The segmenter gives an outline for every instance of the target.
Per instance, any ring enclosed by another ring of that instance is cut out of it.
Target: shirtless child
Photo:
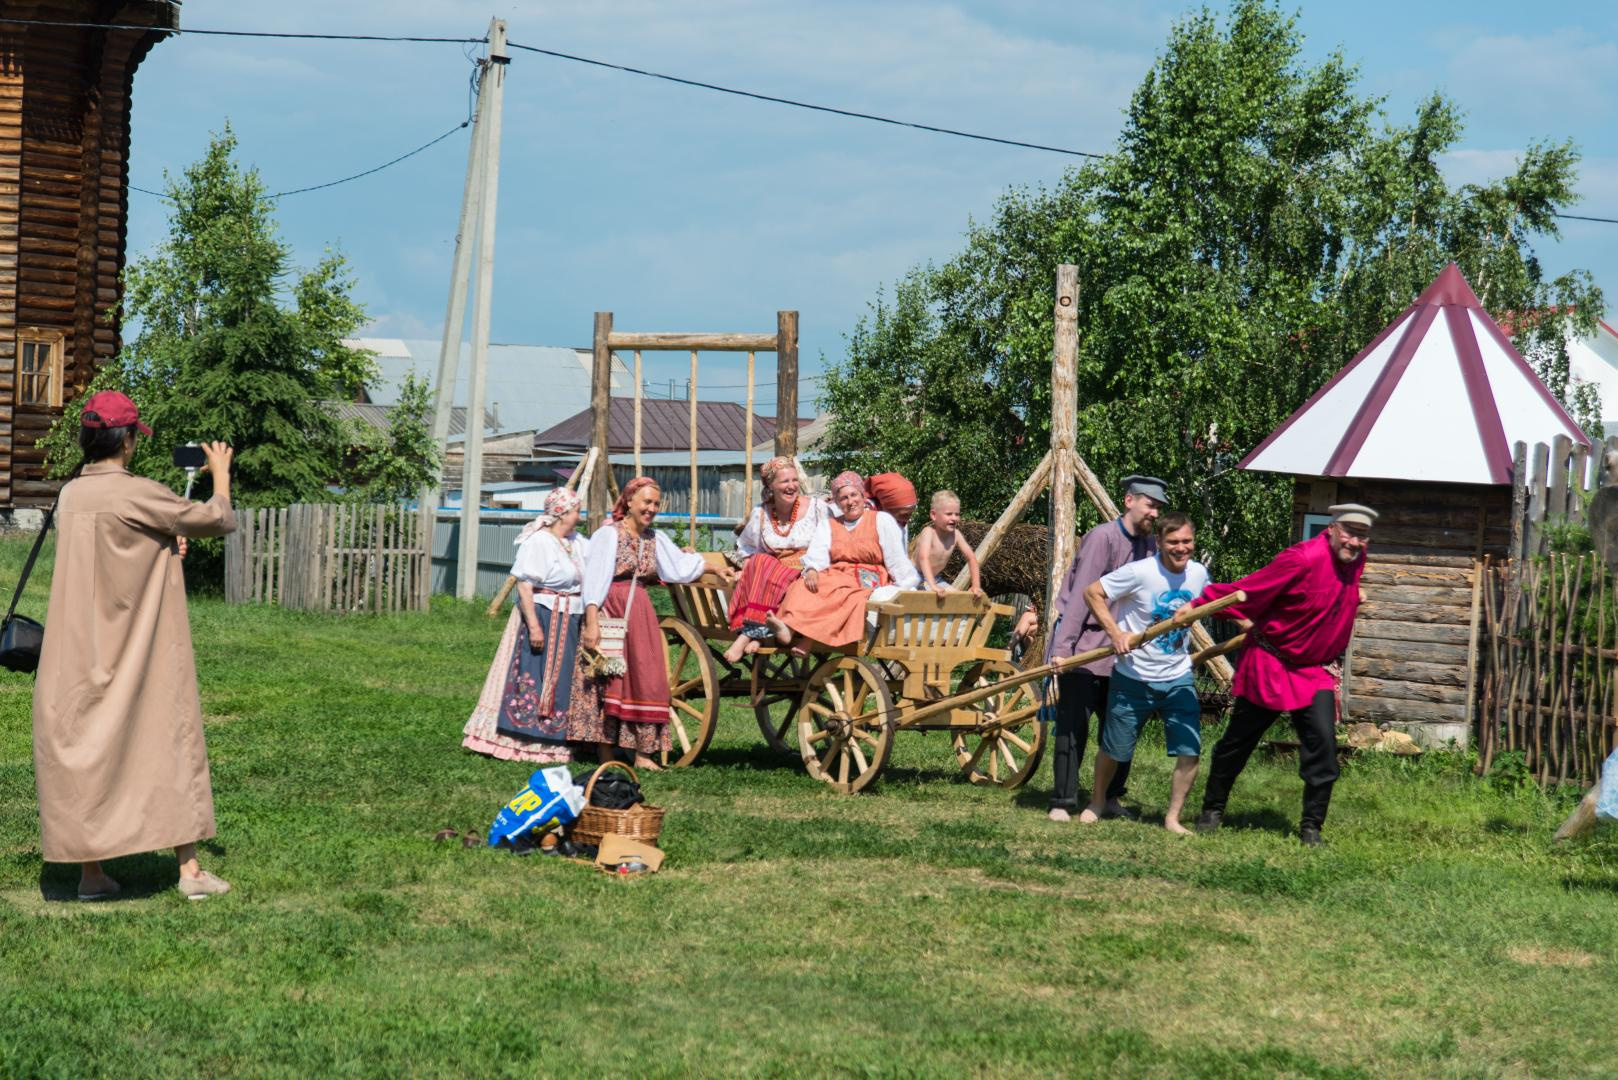
[[[922,577],[923,586],[941,596],[950,591],[949,586],[938,579],[953,554],[959,550],[970,573],[972,594],[982,597],[978,559],[969,542],[959,533],[960,505],[958,497],[950,490],[941,490],[932,496],[929,524],[922,529],[917,538],[915,563]]]

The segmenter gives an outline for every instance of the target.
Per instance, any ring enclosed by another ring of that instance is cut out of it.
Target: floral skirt
[[[524,660],[542,663],[545,653],[534,655],[529,648],[525,623],[514,605],[479,699],[463,730],[463,747],[497,759],[549,764],[572,761],[572,753],[562,738],[575,741],[597,741],[575,733],[600,724],[600,683],[586,674],[577,656],[565,666],[568,689],[562,724],[552,717],[546,728],[552,732],[564,732],[547,738],[504,733],[499,730],[500,715],[506,704],[514,667],[520,669]]]
[[[637,588],[641,595],[633,606],[625,637],[626,674],[605,680],[602,690],[603,708],[590,720],[570,728],[569,738],[581,742],[606,743],[649,755],[671,748],[668,724],[671,693],[668,680],[666,649],[656,613],[643,589]],[[629,594],[628,578],[614,581],[602,606],[602,615],[622,617]]]

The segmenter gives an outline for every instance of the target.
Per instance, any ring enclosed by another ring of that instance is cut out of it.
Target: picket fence
[[[238,511],[238,528],[226,541],[225,594],[228,603],[270,603],[305,611],[394,612],[427,608],[431,567],[426,525],[415,511],[390,505],[298,504],[283,508],[264,508]]]

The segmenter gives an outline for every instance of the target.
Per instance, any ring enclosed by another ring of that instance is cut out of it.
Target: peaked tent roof
[[[1419,298],[1241,462],[1239,468],[1310,476],[1396,479],[1471,484],[1507,484],[1512,482],[1512,443],[1548,442],[1559,434],[1588,446],[1586,437],[1485,310],[1455,264],[1449,264]]]

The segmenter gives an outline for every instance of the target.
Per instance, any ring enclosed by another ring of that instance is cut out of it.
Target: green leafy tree
[[[409,373],[400,386],[397,403],[388,411],[389,426],[385,433],[366,434],[354,453],[353,476],[356,486],[351,490],[360,500],[390,502],[415,498],[422,487],[435,484],[441,462],[440,454],[432,436],[432,397],[427,382]]]
[[[1517,343],[1551,388],[1592,424],[1591,401],[1569,396],[1565,336],[1570,322],[1589,329],[1602,312],[1602,296],[1585,271],[1549,276],[1533,248],[1535,240],[1557,236],[1556,210],[1573,202],[1578,154],[1570,143],[1530,145],[1512,174],[1487,184],[1448,186],[1438,164],[1463,130],[1456,107],[1435,94],[1402,126],[1385,118],[1381,102],[1356,90],[1357,71],[1339,54],[1308,66],[1295,23],[1270,2],[1238,0],[1223,20],[1206,11],[1182,19],[1133,97],[1116,150],[1046,189],[1014,189],[1003,195],[990,222],[970,227],[964,250],[945,264],[915,269],[875,303],[850,336],[847,357],[829,369],[821,403],[832,415],[824,454],[830,467],[898,468],[924,489],[952,486],[974,517],[996,516],[1048,447],[1054,268],[1063,261],[1080,266],[1078,449],[1107,485],[1137,470],[1168,478],[1176,504],[1199,520],[1199,545],[1225,575],[1253,567],[1286,541],[1291,479],[1237,471],[1234,464],[1361,348],[1453,259],[1495,316],[1510,319]]]
[[[180,478],[169,462],[173,446],[187,441],[221,439],[234,444],[238,499],[249,505],[279,505],[322,497],[328,483],[341,482],[346,439],[342,427],[323,400],[350,396],[372,368],[369,355],[341,343],[363,323],[364,310],[352,297],[353,280],[343,256],[329,251],[311,271],[295,272],[258,174],[235,162],[236,139],[227,125],[200,160],[166,183],[166,194],[173,206],[167,238],[127,270],[124,319],[135,335],[94,380],[90,390],[113,388],[129,393],[154,431],[132,463],[136,471],[172,484]],[[69,408],[46,440],[54,470],[59,476],[77,463],[78,408]]]

